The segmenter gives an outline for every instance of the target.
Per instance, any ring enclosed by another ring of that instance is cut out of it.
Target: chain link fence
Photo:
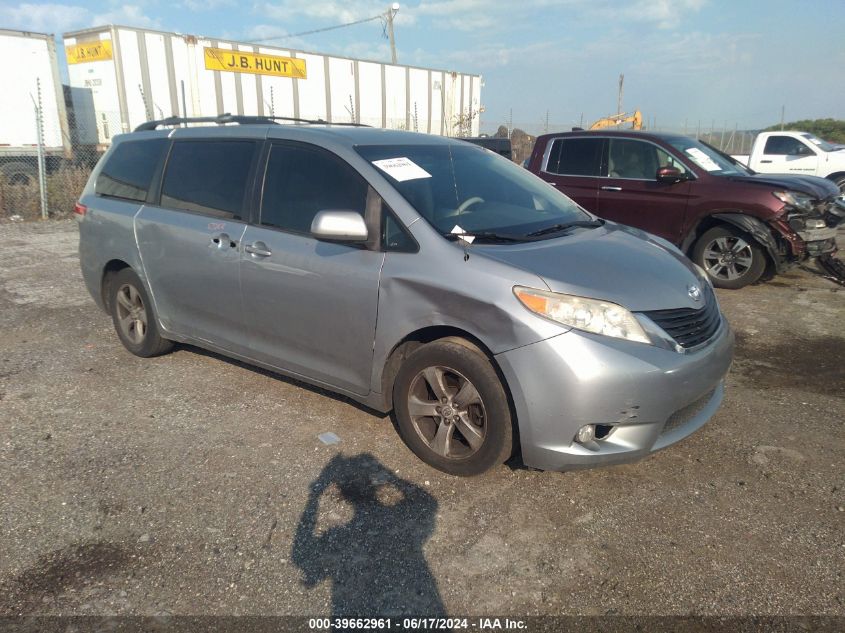
[[[69,217],[95,165],[109,144],[112,136],[121,132],[120,113],[100,113],[98,118],[73,115],[73,110],[68,110],[69,126],[67,131],[52,130],[50,126],[58,125],[41,116],[39,105],[34,102],[32,115],[38,128],[40,142],[33,146],[7,149],[0,158],[0,219],[28,220]],[[63,146],[50,146],[42,139],[63,138]]]

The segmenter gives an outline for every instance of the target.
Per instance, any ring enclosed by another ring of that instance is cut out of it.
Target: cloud
[[[151,28],[156,29],[161,28],[161,22],[156,18],[152,18],[146,15],[141,7],[137,5],[123,5],[118,8],[113,9],[109,11],[95,15],[93,19],[93,26],[105,24],[115,24],[143,28]]]
[[[708,0],[637,0],[630,5],[621,9],[619,14],[626,19],[652,23],[662,29],[672,29],[679,26],[683,18],[688,16],[692,13],[700,11]]]
[[[57,34],[63,32],[85,27],[91,25],[91,14],[86,8],[75,5],[47,3],[43,4],[22,3],[16,6],[8,6],[0,7],[0,22],[4,27],[22,30]]]
[[[182,2],[177,5],[190,11],[196,13],[212,11],[217,11],[224,8],[237,6],[236,0],[182,0]]]

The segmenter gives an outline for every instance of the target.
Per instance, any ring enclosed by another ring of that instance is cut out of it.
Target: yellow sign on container
[[[307,79],[306,61],[302,59],[207,47],[204,50],[205,68],[211,70],[289,77]]]
[[[88,62],[113,60],[112,45],[111,40],[101,40],[99,41],[87,42],[65,47],[67,60],[68,64],[75,64]]]

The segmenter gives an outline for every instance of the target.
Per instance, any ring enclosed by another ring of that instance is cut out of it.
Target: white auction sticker
[[[458,225],[455,225],[453,229],[452,229],[450,233],[460,236],[460,240],[461,239],[471,244],[474,240],[476,236],[470,235],[466,235],[464,229]]]
[[[693,160],[702,168],[708,171],[720,171],[721,167],[701,150],[695,147],[693,147],[685,150],[692,160]]]
[[[371,162],[380,169],[396,180],[400,182],[417,179],[428,178],[432,176],[418,165],[406,157],[396,157],[398,158],[385,159]]]

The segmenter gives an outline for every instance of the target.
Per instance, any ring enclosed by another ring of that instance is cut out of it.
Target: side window
[[[145,201],[154,174],[169,143],[166,137],[141,141],[129,141],[118,144],[110,154],[95,183],[95,191],[97,195],[141,202]]]
[[[256,148],[255,141],[176,141],[173,145],[167,164],[162,186],[161,207],[191,211],[226,219],[241,219],[243,215],[244,201],[248,185],[248,178]]]
[[[546,171],[553,174],[579,176],[598,176],[603,142],[601,138],[561,138],[554,141],[550,153]]]
[[[683,173],[689,173],[687,167],[678,159],[660,148],[656,148],[657,156],[659,167],[671,167],[676,169]]]
[[[799,155],[812,153],[802,142],[792,137],[786,136],[770,136],[767,140],[764,149],[764,154],[769,155]]]
[[[649,143],[637,140],[612,138],[610,141],[608,157],[608,173],[611,178],[624,178],[650,180],[655,178],[659,166],[658,161],[657,147]]]
[[[309,233],[314,216],[321,210],[350,210],[365,214],[368,185],[365,180],[345,162],[325,150],[290,145],[276,144],[271,149],[264,181],[260,219],[260,224],[300,233]]]
[[[416,243],[399,221],[383,205],[382,242],[382,246],[383,250],[391,252],[416,252],[418,248]]]

